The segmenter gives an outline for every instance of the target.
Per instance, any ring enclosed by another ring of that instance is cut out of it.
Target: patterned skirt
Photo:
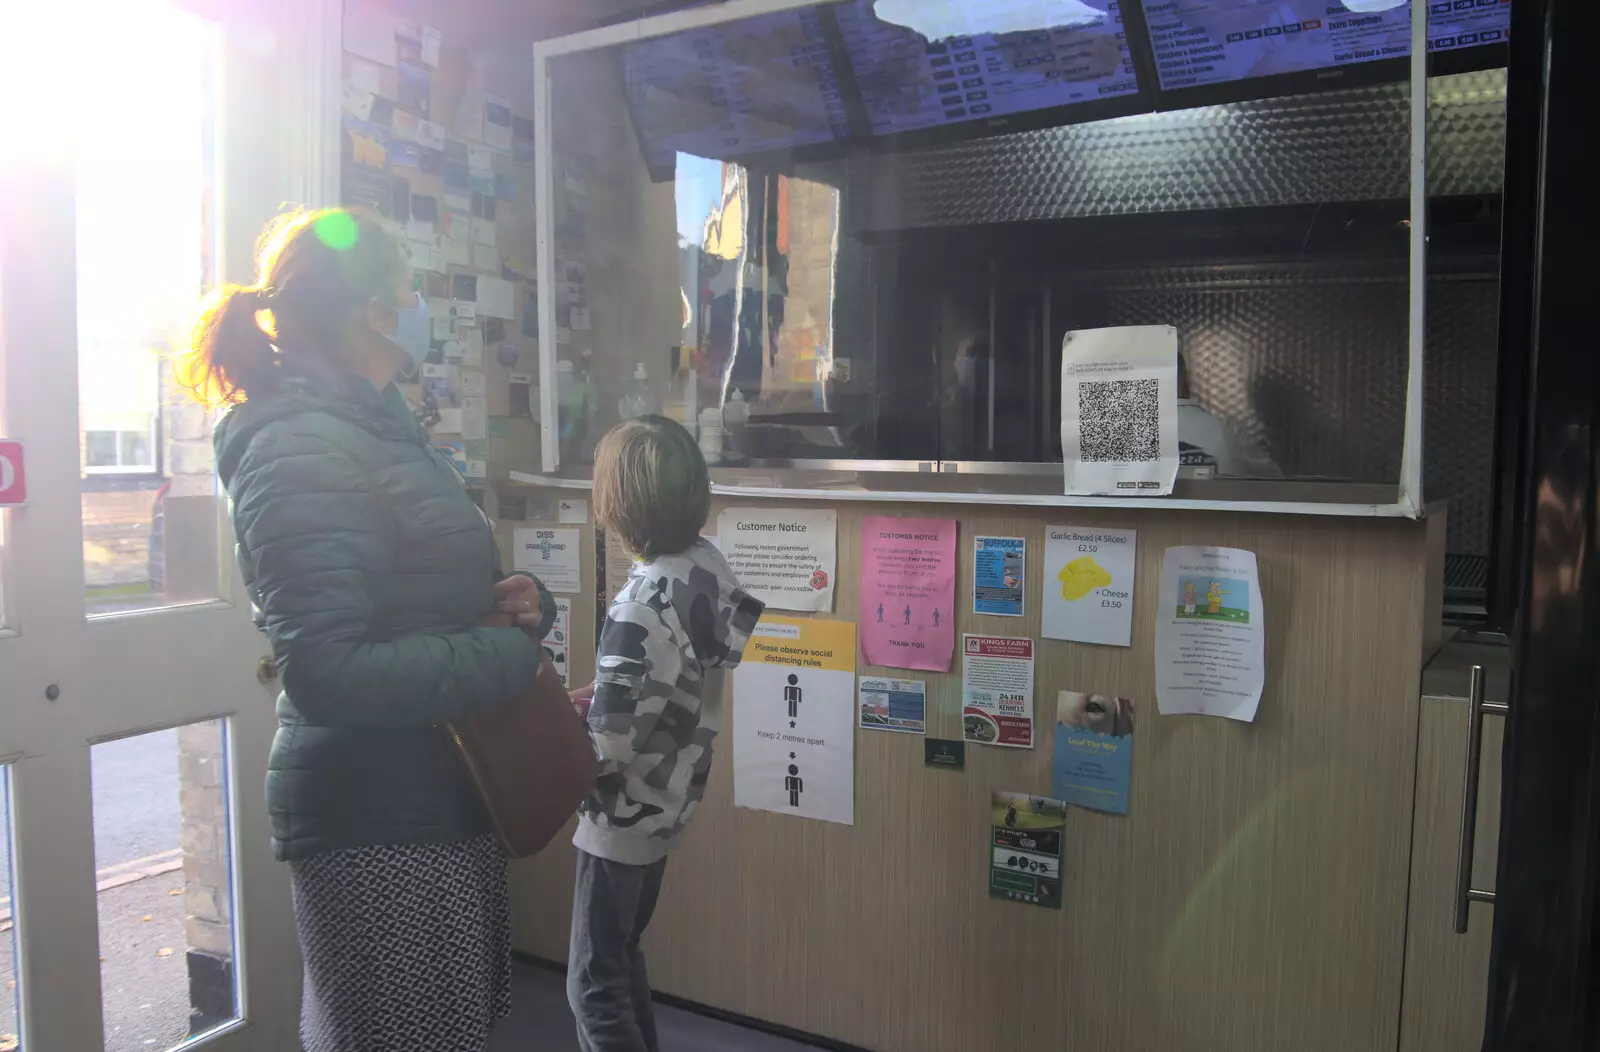
[[[291,863],[295,911],[305,966],[300,1038],[306,1052],[483,1052],[495,1021],[508,1013],[510,1005],[510,939],[505,857],[492,835],[452,844],[362,847],[328,853]]]

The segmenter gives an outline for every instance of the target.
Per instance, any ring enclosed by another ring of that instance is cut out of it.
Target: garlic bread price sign
[[[963,638],[963,724],[965,741],[980,744],[1032,749],[1034,743],[1034,643],[1033,639],[966,634]]]
[[[1043,579],[1042,634],[1046,638],[1126,647],[1130,646],[1136,554],[1136,531],[1087,527],[1053,526],[1047,528]]]

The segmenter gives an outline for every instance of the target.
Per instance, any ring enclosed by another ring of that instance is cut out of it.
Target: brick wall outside
[[[826,184],[800,179],[788,180],[790,240],[784,322],[779,337],[775,363],[768,364],[761,391],[765,408],[769,411],[807,411],[813,408],[814,384],[831,369],[833,289],[835,277],[834,253],[837,191]]]

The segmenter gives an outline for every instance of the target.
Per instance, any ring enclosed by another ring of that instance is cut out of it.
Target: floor
[[[497,1030],[491,1044],[491,1052],[577,1052],[578,1047],[564,989],[565,977],[553,972],[519,963],[516,970],[512,1014]],[[811,1047],[664,1006],[657,1006],[657,1023],[663,1052],[818,1052]]]

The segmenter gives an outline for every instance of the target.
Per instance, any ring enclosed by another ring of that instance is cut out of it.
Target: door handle
[[[1487,715],[1506,716],[1510,710],[1507,703],[1484,701],[1485,675],[1483,666],[1472,667],[1468,699],[1469,717],[1464,779],[1464,789],[1455,886],[1453,928],[1456,935],[1468,932],[1470,906],[1472,902],[1494,903],[1496,897],[1495,892],[1472,888],[1472,881],[1481,766],[1483,717]]]
[[[270,656],[264,656],[258,661],[256,672],[256,679],[264,686],[275,681],[278,677],[278,671],[275,660]]]

